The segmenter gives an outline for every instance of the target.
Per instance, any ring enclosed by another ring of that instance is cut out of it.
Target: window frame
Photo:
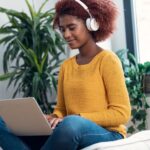
[[[130,52],[137,58],[138,62],[139,62],[140,59],[139,58],[140,53],[139,52],[138,37],[138,33],[136,19],[136,14],[135,16],[136,11],[134,5],[134,0],[123,0],[124,8],[124,13],[125,23],[126,39],[127,48],[129,51]]]

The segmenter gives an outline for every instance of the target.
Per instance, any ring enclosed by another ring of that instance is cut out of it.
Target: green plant
[[[143,90],[143,76],[148,68],[145,65],[141,64],[138,63],[134,55],[133,55],[126,50],[119,50],[117,53],[118,57],[119,57],[122,63],[123,68],[126,81],[126,84],[128,91],[131,103],[132,109],[132,113],[131,124],[128,129],[128,133],[132,133],[137,131],[146,129],[146,119],[147,113],[146,111],[149,107],[148,103],[147,103],[145,94]]]
[[[144,73],[148,75],[150,74],[150,62],[148,61],[144,63],[142,68]]]
[[[42,10],[45,5],[49,0],[45,0],[41,6],[37,11],[33,8],[27,0],[25,1],[29,10],[29,16],[27,13],[14,10],[7,9],[0,7],[0,13],[3,13],[7,15],[9,22],[0,27],[0,35],[3,35],[0,41],[0,45],[5,45],[5,50],[3,58],[3,65],[4,75],[0,75],[0,80],[4,80],[9,79],[8,88],[12,84],[17,87],[15,92],[13,93],[13,97],[15,97],[17,93],[22,93],[24,97],[34,96],[44,112],[48,112],[52,110],[49,104],[49,99],[47,95],[47,91],[48,92],[52,93],[52,88],[56,89],[57,83],[57,76],[58,68],[62,60],[60,55],[65,52],[63,47],[64,41],[58,33],[53,30],[52,23],[54,15],[53,9],[43,12]]]

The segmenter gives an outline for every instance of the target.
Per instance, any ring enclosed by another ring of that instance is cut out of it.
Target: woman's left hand
[[[56,117],[56,115],[52,114],[49,115],[45,115],[46,118],[50,124],[52,129],[56,129],[55,128],[59,122],[61,122],[63,119],[64,118]]]
[[[49,122],[51,126],[52,129],[56,129],[54,128],[64,119],[62,118],[52,118]]]

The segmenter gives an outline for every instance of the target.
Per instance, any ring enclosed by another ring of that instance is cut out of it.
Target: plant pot
[[[150,74],[146,75],[144,75],[143,81],[144,89],[144,93],[147,93],[145,94],[150,93]]]
[[[146,118],[147,122],[147,129],[150,130],[150,108],[148,108],[147,111],[147,120]],[[150,94],[146,94],[146,99],[149,106],[150,106]]]

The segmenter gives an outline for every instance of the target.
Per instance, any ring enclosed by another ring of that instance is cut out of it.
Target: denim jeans
[[[49,137],[45,143],[42,147],[41,150],[76,150],[81,149],[90,145],[100,142],[112,141],[122,139],[123,137],[122,135],[117,132],[113,131],[110,131],[98,125],[91,121],[79,116],[74,115],[70,115],[70,116],[65,117],[62,122],[60,122]],[[0,146],[5,150],[29,150],[28,146],[23,143],[18,137],[11,133],[9,129],[6,126],[4,122],[0,118]]]

